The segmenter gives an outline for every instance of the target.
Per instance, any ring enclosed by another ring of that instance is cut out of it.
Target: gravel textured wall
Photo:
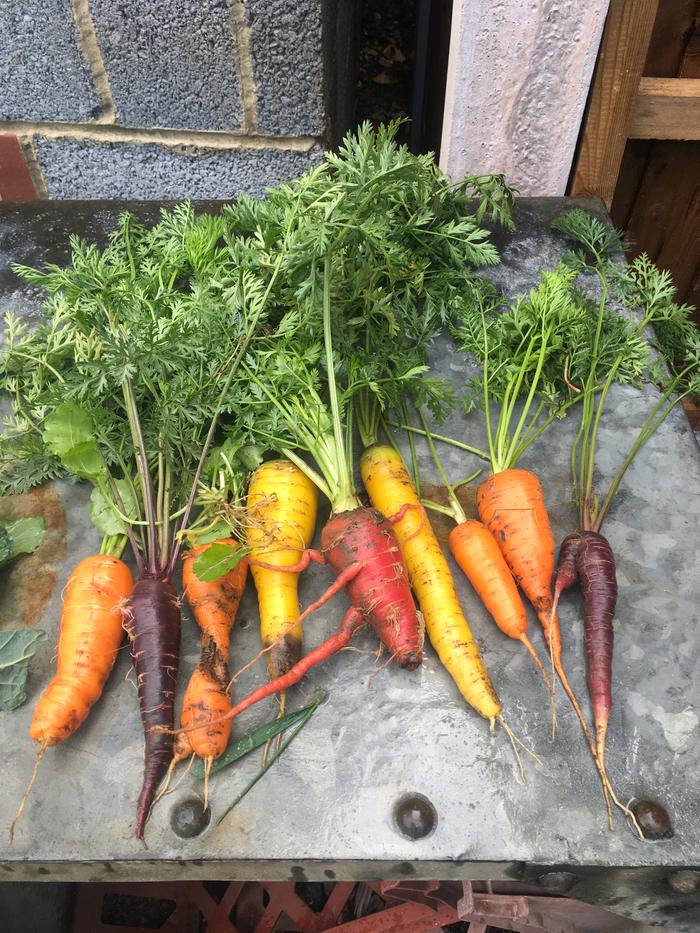
[[[227,197],[242,192],[261,194],[266,186],[295,175],[321,154],[327,124],[323,44],[323,0],[108,0],[0,0],[0,133],[15,133],[24,145],[39,193],[58,198],[111,198]]]
[[[128,125],[224,130],[240,129],[242,108],[230,11],[225,0],[196,0],[190,4],[175,0],[119,0],[90,0],[90,7],[97,37],[104,61],[118,122]]]
[[[80,50],[78,29],[72,15],[70,0],[0,0],[0,120],[88,120],[100,114],[100,100],[92,85],[89,67]]]
[[[191,148],[177,150],[157,144],[106,143],[86,140],[48,139],[39,137],[35,142],[37,153],[44,170],[45,183],[51,197],[59,198],[150,199],[154,190],[158,191],[158,198],[177,199],[190,197],[195,190],[198,198],[209,199],[230,198],[245,192],[255,197],[263,195],[267,187],[302,173],[311,162],[317,162],[320,157],[320,149],[303,152],[272,149],[255,149],[219,150]]]

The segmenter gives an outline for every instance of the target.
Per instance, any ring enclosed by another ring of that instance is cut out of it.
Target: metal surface
[[[200,878],[248,879],[491,878],[541,877],[549,865],[577,876],[567,895],[604,904],[654,923],[675,918],[675,929],[700,929],[697,894],[675,892],[665,879],[675,870],[700,865],[697,630],[700,611],[700,455],[682,410],[673,414],[629,470],[605,529],[618,556],[620,596],[616,625],[614,705],[609,728],[608,768],[621,797],[655,800],[668,810],[674,835],[641,843],[618,816],[614,833],[607,831],[598,781],[575,716],[562,692],[558,692],[559,729],[555,745],[548,744],[549,706],[539,674],[522,646],[499,633],[458,571],[458,590],[513,729],[542,755],[542,765],[526,760],[527,782],[520,781],[509,743],[468,708],[428,647],[423,667],[411,674],[388,667],[377,675],[376,639],[363,631],[350,649],[315,671],[288,698],[293,708],[323,685],[331,694],[284,756],[220,826],[213,819],[201,836],[183,841],[170,828],[170,810],[195,787],[189,775],[156,809],[147,829],[148,852],[131,836],[142,762],[141,725],[127,650],[122,652],[103,697],[85,725],[62,747],[49,750],[11,850],[0,836],[0,873],[9,879]],[[64,258],[68,231],[103,239],[122,205],[57,202],[0,206],[0,304],[35,318],[40,296],[11,275],[9,260],[31,263]],[[32,664],[27,706],[0,716],[4,744],[0,826],[8,825],[32,767],[34,749],[26,734],[33,703],[50,675],[60,607],[60,591],[71,567],[99,543],[84,508],[88,491],[81,486],[56,485],[67,514],[67,556],[57,559],[57,584],[47,608],[33,622],[49,631],[49,642]],[[569,200],[522,200],[515,234],[501,238],[503,264],[488,272],[510,295],[534,285],[540,268],[553,267],[566,245],[547,228]],[[575,419],[553,428],[522,462],[540,470],[557,541],[574,527],[568,459]],[[651,403],[652,390],[615,389],[600,436],[600,479],[610,479]],[[586,700],[579,605],[575,593],[561,600],[563,660],[579,698]],[[393,819],[394,806],[405,794],[422,794],[438,814],[434,830],[420,839],[403,835]],[[232,671],[259,650],[255,596],[249,585],[232,638]],[[215,816],[260,766],[258,755],[213,779],[209,794]],[[336,627],[347,604],[343,595],[305,624],[305,646],[311,649]],[[434,350],[435,365],[462,389],[471,370],[442,339]],[[483,446],[485,434],[477,416],[454,415],[445,432]],[[184,613],[181,686],[198,656],[195,627]],[[329,582],[329,571],[315,567],[302,577],[301,599],[307,605]],[[456,481],[474,470],[474,460],[446,446],[442,450],[447,470]],[[243,716],[235,727],[238,734],[275,713],[271,700]],[[266,677],[261,663],[235,683],[238,697]],[[427,451],[420,446],[420,464],[426,484],[438,481]],[[531,614],[531,636],[541,654],[545,651],[538,623]],[[158,205],[131,205],[152,218]]]

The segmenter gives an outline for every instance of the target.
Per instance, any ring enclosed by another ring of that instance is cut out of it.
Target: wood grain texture
[[[628,134],[628,127],[657,12],[658,0],[612,0],[605,26],[600,54],[583,129],[583,133],[574,174],[571,193],[575,195],[596,194],[610,207]]]
[[[686,78],[653,78],[643,77],[640,81],[639,89],[632,113],[629,130],[629,139],[665,139],[696,140],[700,139],[700,79]]]

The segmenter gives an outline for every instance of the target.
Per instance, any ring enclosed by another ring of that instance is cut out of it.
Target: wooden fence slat
[[[642,77],[630,122],[629,137],[639,139],[661,139],[700,140],[700,79],[658,78]]]
[[[598,194],[610,208],[628,133],[629,122],[658,7],[658,0],[611,0],[604,31],[600,55],[589,102],[571,193],[575,195]]]

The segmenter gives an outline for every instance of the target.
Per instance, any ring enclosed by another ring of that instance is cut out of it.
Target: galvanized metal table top
[[[675,833],[671,839],[641,842],[619,816],[613,833],[607,830],[599,783],[573,710],[559,688],[557,741],[549,744],[549,704],[539,674],[522,646],[499,633],[459,571],[457,588],[514,731],[536,749],[543,763],[525,758],[527,781],[520,780],[509,743],[470,710],[428,646],[424,665],[412,674],[379,665],[374,634],[364,631],[354,647],[314,671],[288,698],[294,708],[323,685],[331,696],[271,771],[220,826],[214,819],[260,766],[257,753],[211,781],[212,821],[200,835],[183,840],[171,828],[172,810],[201,789],[189,774],[156,808],[147,828],[148,851],[132,837],[135,802],[141,779],[143,738],[128,651],[123,650],[102,698],[83,727],[63,746],[48,751],[12,848],[4,834],[32,769],[35,749],[27,734],[32,708],[52,671],[63,585],[72,566],[98,546],[98,536],[86,517],[87,488],[63,482],[1,506],[4,514],[45,513],[51,529],[41,550],[2,573],[1,623],[44,627],[50,637],[31,665],[28,704],[0,717],[3,746],[0,804],[0,876],[9,879],[164,879],[169,877],[297,879],[426,878],[503,878],[533,880],[555,867],[570,872],[568,895],[610,904],[653,922],[677,914],[676,929],[700,929],[692,895],[675,894],[666,879],[676,869],[700,864],[700,765],[697,634],[700,617],[700,455],[684,413],[677,409],[630,468],[605,528],[617,554],[620,595],[616,621],[614,704],[609,731],[608,768],[621,797],[655,799],[668,809]],[[0,306],[36,318],[41,295],[10,272],[10,261],[34,264],[66,258],[68,232],[103,241],[123,207],[154,220],[160,206],[152,203],[40,202],[21,205],[0,204]],[[533,285],[541,268],[553,268],[567,244],[548,228],[553,217],[572,203],[563,199],[520,200],[516,233],[498,236],[503,263],[488,273],[510,296]],[[522,463],[540,469],[557,542],[575,526],[568,460],[575,418],[547,433]],[[598,462],[601,481],[611,478],[650,405],[654,390],[614,389],[602,429]],[[564,663],[578,696],[586,700],[579,602],[576,594],[563,597],[561,611]],[[427,797],[438,816],[432,832],[417,840],[401,834],[393,815],[397,802],[407,794]],[[232,638],[232,671],[259,650],[255,595],[250,582]],[[316,646],[336,626],[347,605],[343,594],[304,624],[305,648]],[[463,388],[470,369],[444,339],[433,348],[435,367]],[[455,414],[445,432],[483,446],[485,432],[478,416]],[[188,612],[183,613],[182,687],[197,658],[197,632]],[[329,571],[314,566],[300,582],[303,605],[318,595],[329,582]],[[446,469],[456,481],[476,468],[470,456],[444,446]],[[272,699],[244,715],[235,725],[237,735],[275,714]],[[262,663],[235,684],[238,697],[266,678]],[[439,482],[427,450],[419,446],[424,482]],[[531,614],[531,640],[546,654],[539,624]]]

